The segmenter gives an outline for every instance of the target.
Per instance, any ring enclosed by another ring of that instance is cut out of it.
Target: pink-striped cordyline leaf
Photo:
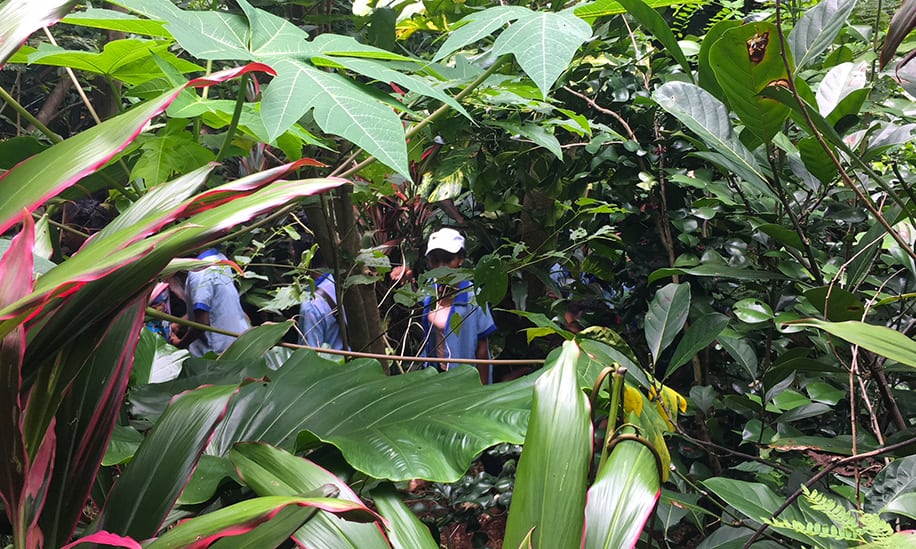
[[[43,27],[49,26],[57,22],[73,8],[78,2],[74,0],[7,0],[0,8],[0,49],[0,68],[5,62],[33,32]]]

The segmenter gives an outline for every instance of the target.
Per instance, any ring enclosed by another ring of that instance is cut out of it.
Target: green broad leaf
[[[865,305],[856,295],[842,288],[835,286],[823,286],[805,291],[804,295],[812,305],[825,315],[826,319],[835,322],[855,320],[861,321],[865,312]]]
[[[847,396],[847,391],[838,389],[828,383],[822,382],[812,382],[805,385],[805,390],[812,401],[824,403],[830,405],[835,405]]]
[[[902,333],[884,326],[877,326],[858,321],[831,322],[814,319],[806,319],[799,321],[792,321],[792,325],[819,328],[854,345],[858,345],[877,354],[912,367],[916,367],[916,342]]]
[[[916,493],[916,456],[910,455],[900,459],[894,460],[877,474],[871,487],[867,492],[867,496],[864,500],[866,511],[876,513],[888,511],[896,513],[900,510],[907,510],[906,514],[912,512],[912,495]]]
[[[724,315],[717,313],[710,313],[700,317],[693,322],[685,332],[683,337],[675,348],[665,372],[665,378],[670,377],[675,371],[688,362],[698,353],[705,349],[714,342],[721,332],[728,324],[729,319]]]
[[[800,140],[797,144],[801,159],[807,169],[823,184],[829,184],[835,180],[839,173],[836,166],[825,152],[815,137],[811,136]]]
[[[726,31],[710,48],[709,61],[717,80],[728,100],[730,106],[750,131],[765,143],[770,143],[789,115],[789,108],[776,101],[759,95],[764,88],[772,86],[786,87],[790,78],[783,61],[779,32],[773,23],[757,22],[743,25]]]
[[[739,365],[745,369],[751,379],[756,379],[757,375],[758,363],[756,352],[746,340],[730,330],[726,330],[716,339],[719,343]]]
[[[916,493],[910,493],[902,494],[890,502],[882,510],[882,512],[892,513],[910,518],[911,519],[916,519]]]
[[[894,57],[899,46],[916,26],[916,1],[912,0],[903,0],[891,19],[886,37],[880,55],[880,64],[881,68],[885,67],[890,60]]]
[[[338,498],[362,507],[365,512],[370,512],[352,489],[328,471],[307,460],[266,444],[254,443],[243,443],[235,446],[228,455],[245,484],[260,496],[292,496],[306,493],[331,484],[339,493]],[[375,522],[350,522],[332,513],[320,511],[295,534],[295,539],[303,546],[371,548],[388,548],[385,537]]]
[[[766,188],[767,174],[751,153],[739,140],[733,129],[733,123],[725,106],[710,93],[695,85],[681,82],[668,82],[657,88],[652,97],[661,107],[679,120],[705,142],[711,151],[715,151],[728,161],[728,167],[737,175],[757,188]]]
[[[60,22],[90,28],[118,31],[131,34],[165,38],[171,37],[162,22],[139,18],[119,11],[99,8],[89,8],[83,11],[72,13],[65,17]]]
[[[144,439],[143,435],[131,427],[119,425],[115,425],[107,449],[101,462],[102,466],[111,466],[124,464],[130,460]]]
[[[337,513],[359,513],[362,506],[334,498],[314,497],[267,496],[244,501],[182,522],[146,546],[147,549],[176,549],[196,546],[208,546],[214,541],[225,536],[234,536],[239,534],[239,526],[251,528],[270,519],[279,511],[286,507],[293,505],[325,510]]]
[[[781,225],[775,224],[761,224],[755,228],[784,245],[800,250],[804,250],[804,244],[796,231],[787,228]]]
[[[238,390],[238,386],[210,386],[186,393],[174,400],[152,430],[112,489],[98,520],[98,529],[128,535],[136,539],[145,539],[156,535],[192,472],[217,423],[224,417],[230,399]]]
[[[674,34],[665,19],[653,8],[641,0],[618,0],[626,9],[628,13],[636,19],[646,31],[650,33],[662,44],[664,52],[672,57],[681,67],[686,75],[693,80],[693,71]]]
[[[278,323],[266,322],[245,332],[230,345],[220,356],[220,360],[253,361],[262,358],[265,353],[282,341],[284,336],[295,323],[292,319],[287,321]]]
[[[562,147],[558,139],[551,133],[541,126],[536,124],[526,123],[519,124],[517,123],[494,121],[489,123],[488,125],[500,127],[513,135],[513,139],[527,139],[544,148],[551,152],[558,160],[563,161],[563,152]]]
[[[803,15],[794,25],[788,36],[788,41],[793,57],[796,61],[796,74],[813,61],[831,45],[845,25],[856,4],[856,0],[822,0],[813,7],[804,11]]]
[[[283,18],[266,11],[252,7],[246,0],[237,0],[247,19],[250,31],[247,45],[256,58],[264,60],[272,56],[302,56],[307,54],[311,49],[307,43],[308,36],[307,32]]]
[[[70,11],[78,3],[74,0],[48,0],[37,4],[31,0],[7,0],[0,8],[0,37],[4,37],[0,44],[0,68],[7,60],[29,37],[33,32],[43,27],[48,27],[54,24]]]
[[[502,29],[506,23],[531,15],[532,11],[527,8],[519,6],[506,6],[500,5],[467,16],[458,22],[455,29],[451,31],[445,41],[435,55],[432,61],[439,61],[458,50],[485,38],[497,30]]]
[[[675,275],[688,275],[706,277],[717,277],[740,280],[778,280],[787,278],[783,275],[772,272],[732,267],[725,264],[711,263],[706,263],[694,267],[674,268],[665,268],[659,269],[651,273],[648,279],[649,283]]]
[[[657,363],[661,354],[674,340],[685,324],[689,311],[691,297],[689,284],[677,284],[671,283],[658,290],[650,304],[645,319],[644,328],[647,343],[653,359],[653,364]]]
[[[590,25],[569,11],[556,13],[546,12],[533,12],[517,20],[507,29],[501,32],[493,45],[492,54],[498,56],[512,53],[521,68],[538,87],[543,98],[547,97],[553,85],[569,65],[580,46],[592,36],[592,30]]]
[[[589,22],[593,22],[596,18],[624,14],[627,10],[616,0],[598,0],[593,2],[583,4],[576,7],[574,13],[579,17]],[[672,0],[649,0],[645,3],[650,7],[654,9],[679,5],[689,5],[701,3],[699,0],[688,0],[684,1]]]
[[[351,80],[336,74],[319,70],[298,60],[283,58],[271,63],[278,74],[264,92],[262,103],[262,115],[270,140],[276,139],[310,110],[314,110],[313,115],[315,121],[323,131],[342,137],[354,143],[386,165],[409,178],[409,171],[403,125],[396,113],[388,106],[380,102],[362,86]],[[302,89],[310,89],[311,93],[303,94]]]
[[[592,454],[590,408],[586,397],[579,387],[576,370],[579,354],[578,347],[572,342],[565,342],[559,359],[539,379],[535,385],[531,414],[522,455],[519,461],[514,492],[507,522],[504,543],[505,547],[518,547],[533,528],[532,544],[536,547],[548,547],[557,549],[576,548],[581,545],[588,472]]]
[[[200,458],[194,471],[193,475],[183,489],[176,503],[178,505],[199,505],[207,502],[212,499],[225,479],[231,479],[237,483],[241,484],[237,474],[231,463],[226,458],[203,454]]]
[[[781,451],[799,451],[814,450],[834,454],[848,456],[853,455],[852,439],[848,436],[842,436],[835,437],[801,436],[788,437],[782,436],[770,442],[768,446]],[[860,438],[857,444],[857,452],[872,451],[878,447]]]
[[[661,483],[654,454],[642,443],[631,440],[623,440],[616,445],[596,477],[595,482],[588,491],[587,504],[585,511],[585,539],[582,547],[586,549],[600,549],[634,547],[645,527],[647,521],[652,515],[661,492]]]
[[[309,350],[296,351],[267,381],[242,386],[239,397],[234,399],[227,416],[213,437],[208,453],[225,456],[235,442],[258,440],[292,450],[300,433],[304,431],[339,448],[350,465],[372,477],[399,480],[419,478],[442,482],[454,482],[464,474],[471,462],[482,450],[501,442],[522,443],[529,413],[531,388],[536,376],[532,375],[512,382],[482,386],[476,368],[461,366],[442,374],[430,369],[389,377],[375,361],[359,360],[341,365],[321,358]],[[212,368],[218,368],[220,362],[212,362]]]
[[[726,97],[719,84],[709,60],[709,52],[711,47],[722,35],[726,31],[741,25],[741,21],[727,20],[723,20],[718,22],[709,29],[701,43],[700,51],[698,57],[698,82],[700,86],[721,101],[726,102]]]
[[[774,318],[772,308],[767,304],[756,298],[748,298],[739,301],[734,304],[732,308],[733,312],[737,318],[743,322],[750,323],[757,323],[769,321]]]
[[[248,49],[250,30],[247,20],[242,15],[213,11],[186,11],[180,9],[168,0],[117,0],[112,3],[153,19],[167,23],[166,27],[169,32],[189,54],[196,58],[206,60],[251,60],[255,58]]]
[[[534,338],[559,334],[565,339],[571,339],[576,335],[564,329],[558,324],[542,313],[533,313],[528,311],[514,310],[507,310],[507,312],[520,316],[528,320],[534,324],[537,328],[526,328],[529,344]]]
[[[122,39],[106,43],[102,52],[71,51],[45,43],[40,44],[37,50],[28,55],[30,64],[66,67],[108,77],[133,85],[142,84],[165,74],[157,64],[154,56],[169,64],[182,73],[204,71],[203,67],[179,58],[169,51],[172,41],[131,39]]]
[[[847,96],[855,91],[863,89],[867,84],[867,66],[866,62],[856,63],[843,63],[831,68],[818,86],[815,95],[819,113],[831,122],[830,116]]]
[[[502,260],[498,254],[488,254],[479,260],[475,266],[474,271],[474,280],[479,283],[479,290],[476,297],[478,303],[500,303],[507,293],[509,281],[508,274],[508,267]]]
[[[178,133],[147,137],[139,139],[141,154],[131,170],[131,179],[144,181],[146,187],[152,187],[170,179],[173,175],[187,173],[207,164],[215,160],[215,154],[210,150],[197,142],[188,131]],[[181,155],[175,152],[181,150]]]
[[[439,549],[439,543],[433,539],[429,529],[405,504],[401,497],[391,484],[385,483],[371,490],[370,495],[379,514],[389,522],[388,538],[392,545],[393,549]]]

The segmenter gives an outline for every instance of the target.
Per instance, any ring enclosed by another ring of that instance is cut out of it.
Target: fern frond
[[[864,531],[873,541],[878,542],[889,539],[894,533],[892,526],[888,523],[880,518],[879,514],[863,513],[860,517],[861,526]]]
[[[804,523],[798,520],[768,519],[767,524],[773,527],[787,529],[806,536],[846,541],[863,541],[863,537],[854,529],[845,528],[841,529],[833,524],[822,524]]]
[[[824,513],[828,519],[843,529],[858,530],[860,526],[859,516],[844,507],[838,502],[815,490],[809,490],[806,486],[802,485],[802,490],[805,498],[814,510]]]

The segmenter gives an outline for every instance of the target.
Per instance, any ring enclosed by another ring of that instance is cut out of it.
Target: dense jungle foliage
[[[0,5],[0,396],[0,542],[17,548],[116,547],[534,548],[599,547],[757,548],[916,547],[916,313],[914,97],[916,2],[673,0],[515,3],[443,0],[353,3],[330,0],[122,0],[102,2],[4,0]],[[220,356],[191,357],[142,327],[146,319],[170,319],[147,306],[152,287],[176,272],[207,266],[197,252],[218,245],[235,264],[247,312],[255,325]],[[498,383],[482,386],[476,369],[465,365],[441,374],[410,359],[420,353],[422,298],[431,294],[433,275],[474,282],[478,300],[492,305],[499,330],[489,339]],[[314,290],[316,249],[337,279],[347,358],[298,347],[294,315]],[[426,236],[444,225],[467,235],[468,262],[455,273],[428,272],[423,257]]]

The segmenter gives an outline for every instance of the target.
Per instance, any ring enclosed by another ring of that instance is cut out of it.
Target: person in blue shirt
[[[311,258],[309,262],[309,270],[317,276],[310,296],[301,303],[298,318],[299,340],[300,344],[318,348],[322,347],[339,350],[344,349],[343,337],[337,315],[337,292],[333,273],[329,272],[327,263],[320,249],[316,246],[314,237],[308,233],[293,243],[293,252],[300,258],[307,250],[311,250]]]
[[[441,358],[490,359],[488,337],[497,329],[487,304],[477,303],[472,281],[465,280],[453,285],[434,283],[436,295],[423,299],[423,325],[424,329],[423,356]],[[453,269],[459,268],[465,260],[465,239],[457,230],[444,228],[431,234],[427,243],[426,260],[431,269],[446,267]],[[492,365],[477,365],[482,383],[492,383]],[[429,363],[441,370],[447,370],[458,365],[451,363]]]
[[[188,305],[188,317],[195,322],[235,333],[241,333],[250,328],[249,320],[242,307],[239,292],[235,285],[232,274],[232,268],[224,263],[217,263],[201,270],[188,272],[185,291]],[[172,343],[179,348],[187,348],[192,355],[200,357],[210,352],[221,354],[237,338],[219,333],[190,328],[181,338],[172,333]],[[214,261],[228,262],[228,258],[216,249],[208,249],[197,257],[202,260],[207,259]]]

